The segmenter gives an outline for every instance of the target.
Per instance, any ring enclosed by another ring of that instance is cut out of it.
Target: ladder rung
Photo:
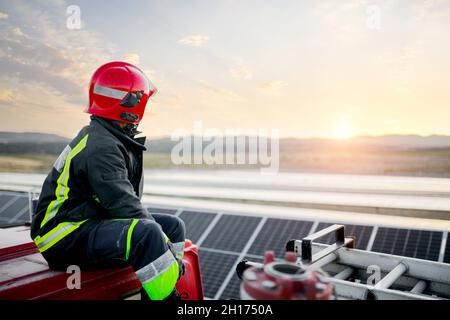
[[[345,280],[349,278],[352,274],[354,270],[352,268],[348,267],[346,268],[337,274],[333,277],[334,279]]]
[[[309,264],[309,268],[313,270],[321,268],[326,265],[335,261],[338,257],[336,253],[332,253],[328,255],[315,262],[310,265]]]
[[[427,282],[423,280],[419,280],[411,290],[410,292],[416,294],[422,293],[425,289],[427,286]]]
[[[387,289],[388,288],[399,278],[407,271],[407,265],[403,263],[399,263],[395,268],[391,270],[388,274],[375,285],[375,288],[383,288]]]

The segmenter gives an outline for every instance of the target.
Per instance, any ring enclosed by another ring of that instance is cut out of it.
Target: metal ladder
[[[354,239],[350,237],[345,237],[345,225],[333,225],[299,240],[290,240],[286,246],[287,251],[292,251],[296,253],[298,258],[297,262],[307,268],[316,269],[320,268],[329,275],[328,280],[334,284],[336,299],[417,299],[421,300],[450,299],[450,264],[380,253],[354,249]],[[313,242],[322,237],[333,233],[335,234],[335,242],[329,245]]]

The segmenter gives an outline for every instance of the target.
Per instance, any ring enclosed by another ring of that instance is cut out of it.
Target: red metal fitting
[[[284,261],[280,262],[275,261],[273,252],[268,251],[265,255],[264,264],[260,267],[251,267],[244,271],[241,287],[241,299],[266,300],[327,300],[332,298],[333,287],[332,284],[324,279],[322,272],[315,270],[309,270],[302,266],[295,263],[297,258],[293,252],[288,252]]]

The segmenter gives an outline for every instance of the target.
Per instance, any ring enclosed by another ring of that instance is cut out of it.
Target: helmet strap
[[[133,137],[141,132],[137,130],[138,124],[133,124],[127,123],[123,128],[124,131],[128,136],[133,138]]]

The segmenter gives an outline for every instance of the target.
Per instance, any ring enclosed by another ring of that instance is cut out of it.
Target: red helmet
[[[86,112],[98,116],[123,122],[135,124],[139,123],[142,119],[148,99],[154,94],[157,90],[140,69],[130,63],[117,61],[104,64],[96,70],[91,79],[89,90],[89,104]]]

